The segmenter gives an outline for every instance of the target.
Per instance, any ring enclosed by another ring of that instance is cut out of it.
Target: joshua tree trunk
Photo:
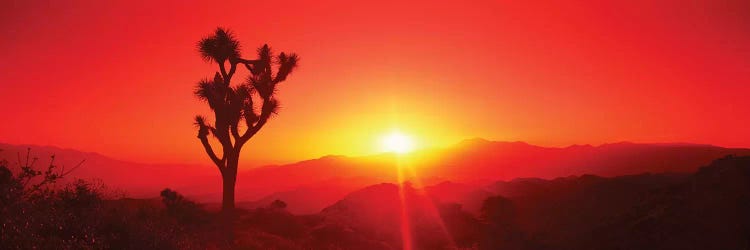
[[[236,172],[234,173],[230,173],[224,174],[223,179],[223,190],[222,205],[222,209],[226,211],[231,210],[235,208],[235,192],[236,176]]]
[[[237,151],[236,155],[234,152],[229,158],[228,156],[227,167],[222,174],[223,184],[222,209],[225,211],[232,211],[235,207],[235,196],[236,180],[237,174],[239,153]]]

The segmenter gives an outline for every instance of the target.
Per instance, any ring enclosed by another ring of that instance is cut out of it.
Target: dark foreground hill
[[[717,160],[709,166],[702,168],[687,180],[668,187],[648,192],[635,207],[598,226],[594,231],[595,240],[591,241],[589,246],[593,249],[610,246],[628,249],[750,249],[750,186],[750,157],[733,158],[729,157]]]
[[[328,242],[332,244],[343,244],[343,248],[369,246],[373,249],[399,248],[403,243],[398,236],[402,229],[401,196],[406,198],[408,226],[411,230],[412,244],[418,249],[433,249],[446,246],[461,247],[476,247],[482,249],[748,249],[750,245],[750,169],[750,157],[727,157],[716,160],[693,175],[657,174],[644,174],[607,178],[590,175],[552,179],[521,179],[508,182],[499,182],[477,192],[492,191],[495,195],[484,200],[477,217],[458,204],[440,202],[430,192],[424,193],[407,186],[400,193],[397,185],[382,184],[366,188],[351,194],[320,213],[326,227],[341,227],[349,239],[362,239],[363,242]],[[462,192],[470,195],[475,192]]]

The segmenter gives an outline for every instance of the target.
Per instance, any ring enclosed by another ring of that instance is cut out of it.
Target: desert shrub
[[[278,200],[274,200],[269,206],[270,209],[286,209],[287,205],[286,202],[276,199]]]
[[[167,209],[149,204],[138,204],[132,209],[128,208],[128,200],[117,200],[107,199],[103,186],[90,182],[77,180],[57,188],[58,180],[64,177],[65,172],[57,170],[56,166],[51,163],[43,170],[34,169],[35,160],[27,159],[24,163],[19,162],[17,168],[11,170],[8,161],[0,160],[0,245],[2,249],[203,249],[207,248],[205,239],[196,237],[198,229],[188,230],[180,220],[175,220],[174,211],[181,211],[179,217],[192,218],[198,214],[197,207],[189,208],[195,204],[185,200],[175,199]]]
[[[251,210],[244,214],[239,225],[245,229],[253,229],[280,236],[293,239],[301,237],[306,233],[307,229],[302,220],[298,217],[290,213],[286,209],[286,203],[280,200],[275,200],[265,207],[258,208]]]
[[[0,161],[0,193],[3,205],[0,215],[0,220],[2,224],[1,245],[10,249],[26,249],[30,248],[51,249],[65,249],[102,248],[103,243],[98,234],[95,226],[99,221],[97,214],[101,201],[101,194],[88,183],[81,181],[74,182],[61,189],[55,189],[54,184],[64,175],[55,171],[56,166],[50,163],[44,172],[37,170],[33,167],[35,161],[30,161],[27,156],[27,161],[19,164],[17,171],[10,170],[7,160]]]
[[[161,194],[162,201],[166,208],[167,215],[177,220],[181,224],[189,226],[199,226],[207,224],[209,221],[209,214],[196,203],[186,198],[177,192],[168,188],[159,193]]]

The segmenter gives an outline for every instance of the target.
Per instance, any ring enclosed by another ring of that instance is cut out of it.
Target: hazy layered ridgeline
[[[237,196],[238,206],[249,208],[264,205],[273,200],[280,199],[288,203],[291,211],[297,213],[314,213],[348,193],[362,187],[383,182],[397,183],[397,165],[401,164],[414,169],[419,180],[405,179],[423,185],[434,185],[446,181],[471,185],[485,185],[498,181],[510,181],[517,178],[552,178],[588,174],[602,176],[614,176],[647,173],[690,173],[718,158],[728,155],[750,155],[750,150],[691,144],[646,144],[622,142],[597,146],[581,145],[560,148],[536,146],[521,142],[497,142],[480,139],[470,139],[444,149],[430,149],[413,152],[399,160],[392,153],[358,157],[330,156],[283,165],[240,169]],[[220,182],[211,177],[217,175],[211,166],[182,165],[178,164],[142,164],[117,160],[97,154],[44,146],[0,144],[0,157],[7,159],[16,159],[19,154],[24,157],[30,147],[32,157],[38,157],[38,165],[47,164],[50,156],[55,154],[55,165],[71,167],[85,160],[81,166],[69,175],[74,178],[98,179],[111,188],[118,189],[134,197],[147,198],[156,196],[161,189],[168,187],[177,190],[189,197],[205,203],[214,203],[220,200]]]

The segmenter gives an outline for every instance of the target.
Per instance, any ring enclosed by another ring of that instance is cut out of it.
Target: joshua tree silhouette
[[[220,171],[223,179],[223,196],[222,207],[225,212],[234,209],[235,187],[240,151],[244,144],[257,133],[278,110],[279,104],[274,95],[278,84],[286,79],[289,74],[295,69],[299,60],[297,55],[281,53],[276,57],[267,44],[257,50],[258,59],[250,60],[242,58],[240,50],[240,44],[231,31],[223,28],[217,28],[214,34],[204,38],[198,42],[198,49],[204,60],[217,63],[219,70],[212,79],[204,79],[198,83],[194,93],[198,98],[208,103],[215,116],[215,121],[213,125],[209,124],[205,117],[199,115],[195,117],[195,124],[198,129],[198,136],[207,154]],[[247,79],[233,87],[231,81],[238,66],[247,68],[249,72]],[[209,134],[213,135],[220,143],[222,151],[221,156],[217,156],[208,139]],[[254,106],[258,101],[261,103],[259,109]],[[241,133],[242,128],[246,130]],[[226,63],[229,67],[228,72]]]

